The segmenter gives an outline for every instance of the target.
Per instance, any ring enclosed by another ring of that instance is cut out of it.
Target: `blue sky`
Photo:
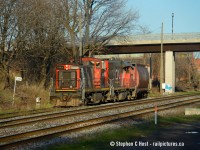
[[[127,6],[129,9],[138,10],[140,18],[139,19],[139,24],[147,26],[152,33],[160,33],[161,31],[161,27],[162,21],[164,24],[164,33],[171,33],[172,31],[172,13],[174,13],[174,33],[185,33],[196,32],[200,32],[200,0],[127,0]]]

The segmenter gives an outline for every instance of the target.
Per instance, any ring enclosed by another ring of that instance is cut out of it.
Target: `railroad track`
[[[0,114],[0,119],[10,119],[15,117],[19,117],[31,115],[45,113],[55,111],[59,111],[63,108],[55,108],[57,109],[53,108],[46,108],[42,109],[35,109],[27,111],[13,112],[11,112]]]
[[[67,109],[65,108],[48,108],[44,109],[39,109],[26,111],[16,112],[12,112],[8,113],[0,114],[0,119],[3,120],[18,120],[16,119],[12,119],[16,117],[18,118],[19,117],[25,118],[25,115],[28,119],[30,115],[40,116],[43,112],[45,114],[49,112],[50,114],[52,111],[56,112],[56,110],[59,114],[59,112],[63,112],[61,111]],[[161,99],[165,98],[163,99],[173,98],[173,99],[175,98],[189,96],[200,94],[200,93],[191,93],[193,94],[188,94],[173,96],[168,96],[161,98],[153,98],[156,99]],[[134,100],[137,101],[142,101],[140,100]],[[0,123],[2,122],[1,120]],[[34,118],[33,116],[32,118]],[[20,118],[19,120],[21,120]],[[121,102],[120,103],[121,105]]]
[[[61,135],[61,134],[70,133],[84,129],[90,128],[96,126],[115,120],[127,117],[134,116],[143,115],[154,112],[154,105],[152,105],[147,108],[143,108],[126,112],[119,113],[106,116],[103,116],[89,119],[75,122],[73,122],[62,125],[35,130],[17,134],[0,137],[0,147],[2,148],[6,148],[13,145],[26,141],[30,141],[39,139],[44,138]],[[125,107],[131,107],[135,105],[142,105],[146,103],[160,102],[164,100],[167,101],[165,100],[167,99],[164,98],[160,99],[156,99],[135,101],[131,102],[121,103],[113,105],[106,105],[107,108],[104,107],[106,106],[102,106],[86,109],[77,110],[77,112],[71,111],[66,112],[66,116],[70,117],[70,113],[72,116],[72,113],[77,113],[74,115],[84,115],[92,113],[95,111],[104,111],[107,109],[117,109],[115,108],[121,109]],[[158,111],[161,111],[188,104],[198,102],[200,101],[199,97],[194,96],[191,98],[186,98],[183,100],[177,101],[173,101],[171,100],[171,102],[167,104],[158,104]],[[1,127],[8,128],[21,123],[15,122],[14,124],[10,123],[10,125],[7,121],[7,126],[6,125],[2,126]],[[22,123],[23,125],[27,124],[25,122],[27,122],[31,123],[31,119]],[[179,99],[184,97],[178,96],[178,97]],[[170,99],[173,99],[171,96]],[[41,121],[43,120],[40,117]],[[177,96],[175,97],[174,98],[177,98]],[[59,116],[62,117],[64,116]]]
[[[115,103],[111,105],[102,105],[95,107],[91,107],[82,109],[67,111],[69,110],[65,110],[57,112],[41,114],[34,115],[30,116],[26,116],[21,118],[17,118],[1,120],[0,123],[0,129],[5,128],[14,127],[36,123],[46,121],[51,121],[55,119],[59,119],[65,117],[71,117],[71,115],[85,115],[90,113],[95,112],[105,111],[109,109],[114,109],[126,107],[130,106],[132,107],[138,105],[153,103],[157,102],[161,102],[165,101],[169,99],[171,100],[181,98],[183,98],[182,94],[178,96],[162,97],[163,98],[147,99],[142,100],[128,101],[119,103]],[[187,96],[192,96],[190,95],[189,95]],[[184,96],[185,98],[185,95]]]

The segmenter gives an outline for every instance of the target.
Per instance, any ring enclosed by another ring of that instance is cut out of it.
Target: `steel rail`
[[[26,111],[15,112],[11,112],[5,113],[0,114],[0,119],[6,120],[4,119],[10,119],[16,117],[20,117],[24,116],[33,115],[44,113],[46,113],[50,112],[55,111],[55,108],[44,108],[45,109],[34,109]],[[56,108],[57,109],[62,109],[60,108]]]

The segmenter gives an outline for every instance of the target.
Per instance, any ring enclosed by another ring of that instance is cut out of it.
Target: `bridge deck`
[[[160,52],[161,39],[161,35],[159,34],[145,34],[143,35],[125,36],[121,36],[113,38],[106,46],[108,49],[108,53],[117,54],[137,53],[145,53],[156,52]],[[177,52],[196,51],[200,51],[200,33],[185,33],[183,34],[164,34],[163,37],[163,50],[166,51],[170,50],[173,51]]]

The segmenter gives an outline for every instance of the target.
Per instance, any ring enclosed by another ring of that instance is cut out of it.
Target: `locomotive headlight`
[[[67,70],[71,69],[71,66],[69,65],[65,65],[65,69]]]

